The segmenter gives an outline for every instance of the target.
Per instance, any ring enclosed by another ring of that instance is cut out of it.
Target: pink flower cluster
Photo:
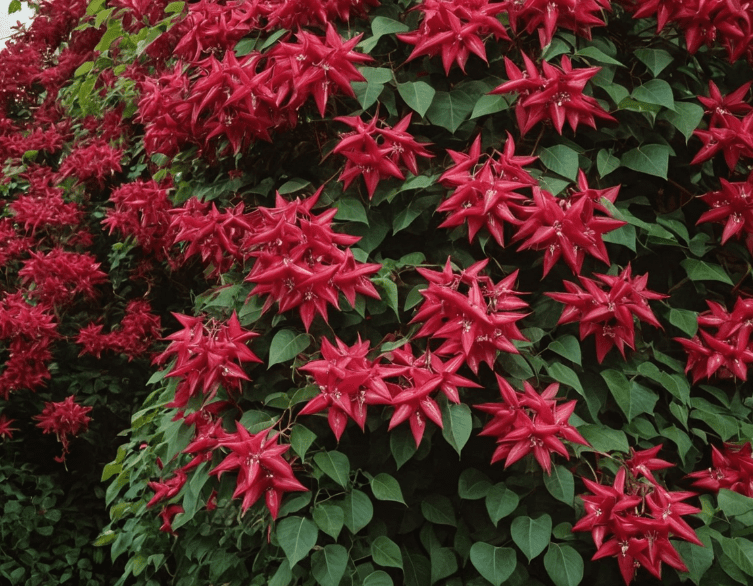
[[[160,317],[152,313],[150,304],[143,300],[133,300],[126,305],[125,313],[118,327],[109,332],[103,333],[104,325],[92,323],[80,329],[76,342],[84,347],[79,355],[91,354],[100,359],[103,352],[109,351],[123,353],[131,360],[147,353],[152,344],[160,336]]]
[[[574,410],[577,402],[573,400],[557,406],[556,396],[559,388],[558,382],[551,384],[539,394],[526,380],[524,384],[524,392],[515,391],[507,381],[497,374],[496,376],[503,402],[475,405],[476,408],[493,416],[478,435],[496,437],[497,445],[491,460],[492,464],[504,459],[506,468],[531,453],[545,472],[551,474],[551,453],[557,453],[569,460],[569,453],[562,440],[587,446],[588,442],[580,434],[568,421]]]
[[[728,312],[721,304],[707,300],[708,310],[698,315],[697,320],[699,328],[698,333],[691,339],[675,338],[684,348],[688,356],[686,371],[691,373],[695,382],[705,377],[709,379],[715,375],[721,378],[729,378],[736,377],[742,380],[747,380],[748,365],[753,361],[753,341],[750,336],[753,331],[753,299],[737,298],[732,312]]]
[[[736,492],[753,499],[753,460],[751,443],[747,442],[741,445],[725,443],[722,450],[712,446],[712,465],[709,469],[693,472],[687,476],[696,479],[692,484],[696,487],[718,493],[721,488]]]
[[[91,419],[88,414],[93,408],[82,406],[75,402],[75,397],[71,395],[61,402],[47,402],[41,414],[33,418],[39,421],[36,426],[41,428],[45,434],[55,433],[58,440],[62,443],[63,449],[62,455],[54,459],[59,462],[64,462],[69,450],[70,439],[75,437],[88,430],[88,426]]]
[[[584,478],[583,482],[592,494],[581,495],[587,514],[574,525],[572,531],[590,531],[597,549],[591,560],[616,557],[626,586],[634,579],[639,568],[644,567],[653,575],[660,579],[663,562],[682,572],[687,573],[688,569],[669,538],[679,538],[699,546],[703,545],[693,530],[682,517],[698,513],[700,509],[683,502],[696,494],[688,491],[668,491],[654,476],[652,471],[672,467],[671,463],[656,457],[661,445],[653,448],[632,453],[632,457],[620,467],[611,486],[598,483]]]

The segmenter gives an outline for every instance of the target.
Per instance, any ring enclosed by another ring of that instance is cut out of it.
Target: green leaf
[[[458,570],[458,565],[456,556],[453,549],[446,547],[437,547],[432,549],[430,553],[431,575],[431,585],[442,579],[449,577]]]
[[[584,563],[582,557],[575,549],[568,545],[556,543],[551,543],[544,557],[544,565],[547,572],[556,586],[577,586],[581,582],[584,572]]]
[[[662,435],[677,445],[678,449],[678,453],[684,464],[686,463],[686,457],[692,446],[692,442],[686,433],[674,426],[669,426],[662,429]]]
[[[358,490],[354,490],[347,495],[343,501],[339,504],[343,510],[344,514],[344,524],[353,534],[357,533],[367,525],[371,520],[373,516],[373,506],[368,496],[364,493]]]
[[[327,452],[319,452],[313,456],[314,461],[321,470],[336,482],[344,488],[348,485],[350,469],[350,463],[348,457],[344,454],[337,451],[329,451]]]
[[[732,539],[726,538],[722,538],[721,543],[723,551],[736,566],[746,574],[753,577],[753,542],[743,538],[737,537]]]
[[[622,63],[610,57],[596,47],[591,46],[578,50],[573,56],[582,57],[586,57],[601,63],[625,67]]]
[[[552,467],[551,475],[546,475],[543,477],[545,486],[549,492],[554,498],[573,507],[574,495],[574,479],[573,475],[568,469],[561,465],[557,465]]]
[[[397,85],[398,92],[401,97],[411,109],[418,113],[421,117],[425,116],[435,97],[436,91],[428,83],[421,81],[409,82]]]
[[[108,27],[95,48],[95,51],[103,52],[108,50],[113,42],[124,34],[119,20],[110,20],[108,23]]]
[[[667,145],[653,144],[648,144],[633,149],[624,154],[621,159],[621,165],[632,170],[667,179],[667,175],[669,156],[671,152],[671,148]]]
[[[398,503],[406,504],[403,498],[400,485],[396,479],[387,473],[380,473],[372,479],[370,485],[375,498],[378,500],[400,502]]]
[[[376,16],[371,23],[371,28],[373,36],[367,39],[361,41],[358,45],[364,53],[369,54],[376,46],[381,37],[387,35],[402,32],[406,32],[410,30],[408,26],[402,23],[383,16]]]
[[[430,586],[430,561],[424,556],[419,554],[411,553],[404,549],[403,550],[404,576],[404,586]]]
[[[22,10],[22,5],[20,0],[12,0],[9,5],[8,10],[8,15],[13,14]],[[87,14],[93,14],[94,12],[90,13],[89,10],[91,6],[95,2],[92,2],[87,9]],[[102,1],[98,3],[98,6],[102,6],[104,2]],[[95,11],[96,13],[96,8]]]
[[[579,432],[591,445],[594,450],[606,453],[617,451],[628,454],[629,448],[627,437],[623,431],[619,430],[615,430],[602,425],[589,425],[591,424],[578,427]]]
[[[485,504],[491,521],[495,525],[503,518],[513,512],[517,507],[519,503],[519,498],[517,494],[508,488],[502,483],[496,483],[489,491],[486,497]]]
[[[271,342],[269,353],[269,362],[268,367],[293,359],[310,345],[311,340],[307,334],[297,334],[292,330],[288,330],[284,329],[277,332]]]
[[[86,61],[77,68],[74,73],[74,77],[79,77],[88,73],[93,69],[94,63],[93,61]]]
[[[458,496],[463,499],[468,500],[475,500],[485,498],[489,492],[492,486],[490,479],[483,473],[474,468],[466,468],[460,475],[458,485]]]
[[[495,547],[490,544],[482,542],[475,542],[470,549],[470,558],[473,565],[482,577],[489,581],[495,586],[500,586],[513,572],[517,564],[515,551],[511,548],[501,547]]]
[[[344,512],[342,508],[332,504],[322,503],[317,505],[313,508],[312,515],[316,524],[322,531],[336,540],[339,535],[344,523]]]
[[[398,291],[396,283],[387,277],[378,277],[373,279],[372,280],[373,284],[382,291],[381,300],[384,301],[394,312],[399,319],[399,314]]]
[[[540,148],[537,152],[542,163],[549,169],[555,173],[572,180],[576,179],[579,167],[578,158],[578,152],[565,145],[560,144],[545,148]]]
[[[655,79],[649,81],[642,85],[634,89],[631,95],[636,100],[644,103],[656,105],[664,107],[674,111],[675,105],[672,89],[670,85],[665,81],[661,79]]]
[[[694,259],[687,258],[679,263],[683,267],[691,281],[718,281],[733,286],[733,282],[721,266]]]
[[[457,523],[455,513],[450,499],[442,495],[436,494],[429,494],[421,503],[421,510],[423,515],[426,520],[436,524],[447,525],[457,527]]]
[[[581,366],[581,353],[580,342],[572,335],[568,334],[560,337],[549,344],[548,348],[571,361]]]
[[[585,392],[578,376],[573,369],[558,362],[546,366],[547,372],[554,380],[568,385],[575,389],[583,396],[585,396]]]
[[[432,195],[413,199],[409,201],[407,205],[402,207],[393,220],[393,235],[394,235],[410,226],[425,210],[436,206],[437,202],[437,197]]]
[[[472,429],[472,419],[470,407],[464,403],[456,404],[447,402],[442,404],[442,417],[443,425],[442,434],[445,439],[455,450],[459,457],[462,449],[470,437]]]
[[[100,547],[111,544],[113,542],[117,539],[118,534],[111,530],[107,530],[102,532],[92,544],[95,547]]]
[[[688,568],[687,574],[696,585],[700,584],[701,579],[714,562],[714,551],[711,543],[704,543],[706,547],[683,541],[678,541],[672,540],[671,542]],[[703,540],[703,538],[699,533],[699,537]],[[686,574],[679,574],[682,576]]]
[[[450,93],[441,91],[436,93],[426,114],[429,120],[434,124],[442,127],[454,134],[461,124],[466,120],[473,110],[475,105],[476,100],[460,89],[456,89]]]
[[[395,586],[390,576],[385,572],[381,570],[376,570],[378,571],[373,572],[364,578],[363,582],[363,586]]]
[[[685,102],[676,102],[674,111],[668,110],[662,113],[661,117],[667,120],[681,133],[685,136],[687,142],[693,135],[694,130],[698,128],[703,117],[704,111],[703,107],[697,104]]]
[[[288,586],[293,578],[292,572],[289,563],[285,560],[283,560],[270,580],[268,586]]]
[[[725,489],[720,489],[718,495],[718,505],[722,512],[729,517],[741,516],[753,511],[753,498]]]
[[[302,461],[305,461],[305,454],[313,442],[317,438],[316,434],[301,424],[296,423],[291,430],[290,441],[292,449],[300,456]]]
[[[403,425],[391,430],[390,435],[390,446],[391,452],[399,470],[414,454],[418,450],[414,439],[408,427]]]
[[[602,241],[611,243],[618,244],[625,246],[634,252],[636,252],[636,231],[633,225],[626,224],[619,228],[608,233],[602,234]]]
[[[687,310],[671,308],[669,314],[669,322],[691,337],[695,336],[698,328],[697,317],[697,313]]]
[[[504,95],[490,95],[486,94],[481,96],[476,103],[469,119],[474,119],[481,116],[497,113],[509,109],[509,103]]]
[[[403,560],[399,546],[394,541],[383,535],[376,538],[371,545],[371,554],[372,558],[376,564],[386,567],[403,568]]]
[[[369,222],[366,211],[363,205],[358,199],[352,198],[344,198],[336,201],[334,205],[336,206],[338,211],[334,218],[337,220],[358,222],[369,225]]]
[[[165,7],[164,12],[167,14],[178,13],[182,12],[186,2],[180,1],[174,1],[176,2],[171,2]]]
[[[600,374],[608,386],[612,395],[620,408],[626,416],[628,421],[632,421],[634,418],[642,413],[653,414],[653,409],[658,399],[658,395],[654,392],[639,384],[634,381],[629,381],[622,372],[610,369],[609,368]]]
[[[347,566],[348,560],[348,552],[344,546],[337,544],[328,544],[321,550],[315,552],[312,556],[312,561],[311,565],[312,573],[316,581],[322,586],[338,586]]]
[[[299,561],[306,556],[316,543],[318,536],[318,529],[315,523],[308,518],[294,517],[288,517],[278,522],[276,532],[277,538],[287,558],[291,568]]]
[[[512,539],[527,558],[529,562],[543,552],[545,548],[549,545],[551,537],[552,523],[551,517],[547,514],[543,514],[536,519],[526,516],[516,517],[511,524],[511,533]]]
[[[607,149],[601,149],[597,154],[596,164],[599,175],[602,178],[619,168],[620,164],[620,160],[616,157]]]
[[[655,78],[672,62],[673,58],[671,54],[666,51],[660,49],[640,48],[634,51],[635,57],[645,64]]]

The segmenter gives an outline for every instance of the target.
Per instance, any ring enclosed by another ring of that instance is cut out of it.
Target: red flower
[[[551,475],[551,452],[557,453],[569,460],[569,454],[562,440],[588,446],[588,443],[568,421],[576,405],[576,401],[571,401],[557,406],[555,398],[559,387],[558,383],[550,384],[541,394],[537,393],[529,383],[525,380],[523,393],[515,391],[505,379],[496,375],[502,398],[502,403],[488,403],[474,406],[494,416],[479,434],[496,437],[498,445],[491,459],[491,464],[505,459],[505,468],[529,454],[533,454],[539,464],[547,473]]]
[[[560,135],[566,120],[574,132],[580,123],[596,128],[595,117],[614,122],[617,120],[605,112],[594,98],[583,94],[586,83],[600,71],[599,67],[573,69],[569,57],[563,54],[561,61],[561,69],[545,61],[541,63],[543,78],[526,55],[522,54],[526,69],[526,75],[509,59],[505,56],[505,65],[510,81],[504,83],[492,90],[491,94],[520,93],[515,110],[521,135],[525,135],[529,130],[539,122],[546,119],[551,119]]]
[[[722,178],[720,179],[722,186],[721,190],[706,193],[699,197],[712,208],[702,214],[697,223],[712,222],[724,225],[721,241],[723,245],[733,236],[739,239],[745,236],[745,243],[749,251],[753,252],[753,201],[753,173],[743,182],[730,182]]]
[[[30,251],[31,258],[23,262],[23,267],[18,273],[22,283],[27,284],[32,282],[37,286],[30,291],[30,296],[37,298],[43,303],[48,303],[54,305],[62,305],[70,302],[79,293],[91,298],[95,297],[97,293],[95,287],[105,282],[108,275],[99,269],[101,263],[95,262],[95,257],[87,253],[81,254],[67,251],[61,248],[55,248],[46,253]]]
[[[243,514],[263,495],[273,520],[277,518],[282,496],[287,491],[308,491],[294,476],[289,462],[281,456],[291,447],[277,443],[279,432],[269,436],[269,429],[251,435],[241,423],[237,422],[237,432],[226,436],[221,443],[221,448],[228,448],[230,452],[219,465],[209,473],[219,478],[224,472],[238,470],[238,476],[233,498],[243,496],[241,507]]]
[[[648,299],[663,299],[667,296],[646,289],[648,275],[632,277],[630,264],[618,276],[595,274],[603,285],[585,277],[578,277],[586,290],[571,282],[563,281],[568,293],[544,293],[549,297],[567,305],[557,324],[579,322],[581,341],[592,333],[596,339],[597,360],[600,364],[611,348],[616,346],[624,358],[626,345],[634,350],[635,327],[633,316],[656,327],[662,328],[648,305]],[[605,290],[604,285],[609,286],[609,290]]]
[[[321,193],[321,187],[315,194],[303,201],[297,199],[288,203],[278,193],[275,208],[257,208],[262,217],[255,231],[244,242],[243,247],[255,261],[252,269],[245,281],[256,284],[250,295],[259,296],[268,295],[263,307],[265,312],[277,301],[280,313],[297,307],[307,332],[317,312],[327,321],[327,309],[329,305],[339,308],[339,292],[343,294],[352,307],[355,303],[357,293],[378,298],[378,293],[366,276],[379,271],[380,265],[356,262],[349,248],[343,250],[340,246],[351,246],[360,238],[334,232],[330,225],[337,211],[334,207],[316,216],[311,211]]]
[[[570,198],[556,198],[548,192],[537,187],[533,187],[533,205],[527,208],[528,218],[523,221],[512,241],[524,240],[518,250],[532,249],[545,251],[543,267],[544,277],[562,256],[575,275],[579,275],[586,253],[609,265],[609,259],[602,235],[623,226],[625,222],[613,219],[600,204],[595,204],[593,198],[610,191],[609,197],[615,198],[617,194],[616,187],[609,190],[589,190],[585,178],[582,174],[579,178],[579,185],[583,191],[574,193]],[[595,211],[601,211],[603,215],[596,215]]]
[[[599,13],[605,10],[611,11],[611,0],[528,0],[519,2],[508,2],[508,15],[511,29],[516,32],[524,28],[529,34],[537,29],[541,47],[545,48],[550,44],[554,33],[557,28],[566,28],[587,39],[591,39],[591,26],[605,26],[605,22],[592,13]]]
[[[477,136],[468,155],[452,151],[448,152],[456,164],[445,172],[438,181],[447,187],[455,187],[454,191],[436,210],[442,212],[450,212],[447,218],[441,223],[440,227],[454,227],[467,222],[469,241],[472,242],[479,230],[485,227],[500,246],[504,246],[504,225],[509,224],[520,225],[525,212],[521,202],[527,201],[529,197],[518,192],[519,189],[539,185],[523,167],[535,161],[537,157],[514,156],[515,143],[508,132],[503,152],[495,151],[481,164],[481,135]]]
[[[64,462],[69,450],[70,437],[76,437],[87,430],[91,418],[87,415],[93,407],[84,407],[74,402],[76,398],[72,395],[60,402],[47,402],[41,414],[32,418],[38,420],[37,427],[41,428],[45,434],[54,433],[63,446],[62,456],[54,457],[57,462]]]
[[[400,33],[396,36],[402,41],[415,46],[408,59],[408,62],[422,55],[435,56],[441,54],[444,69],[447,75],[454,61],[465,73],[465,65],[471,53],[475,54],[483,60],[487,61],[484,43],[485,38],[494,37],[495,41],[510,39],[496,15],[507,8],[506,3],[491,3],[487,0],[424,0],[421,4],[411,9],[421,11],[423,16],[418,30],[408,33]]]
[[[314,414],[327,409],[329,424],[338,441],[344,431],[348,418],[353,419],[363,430],[366,420],[368,405],[390,403],[391,396],[382,378],[385,371],[376,361],[367,360],[366,356],[369,350],[369,341],[364,342],[359,339],[357,343],[350,347],[335,337],[336,347],[323,337],[321,348],[322,359],[309,362],[299,369],[312,375],[320,393],[306,404],[298,415]]]
[[[512,273],[495,285],[489,276],[479,276],[479,272],[486,266],[489,259],[476,263],[458,275],[453,272],[449,257],[443,271],[439,272],[418,268],[418,272],[431,282],[429,287],[420,293],[425,299],[410,323],[424,322],[416,337],[428,336],[445,340],[435,353],[441,356],[451,356],[462,355],[473,372],[477,374],[480,363],[485,362],[493,369],[497,350],[513,353],[519,353],[513,342],[526,340],[514,323],[526,316],[517,311],[528,306],[518,298],[519,293],[512,289],[518,270]],[[460,292],[461,284],[466,293]]]
[[[696,479],[692,486],[718,493],[723,488],[753,498],[753,461],[751,443],[747,442],[741,445],[725,443],[722,451],[712,445],[712,468],[691,473],[687,476]]]
[[[208,402],[215,396],[220,385],[229,393],[241,391],[241,380],[250,380],[240,365],[245,362],[262,362],[246,345],[246,341],[260,335],[240,327],[235,311],[227,322],[222,324],[211,318],[205,325],[202,317],[193,317],[174,313],[175,318],[184,326],[183,330],[169,335],[164,339],[172,341],[167,349],[153,360],[156,364],[162,364],[173,354],[177,355],[177,359],[167,377],[181,377],[174,400],[169,403],[168,407],[184,408],[191,397],[203,392]]]
[[[753,328],[753,300],[738,298],[731,313],[718,303],[706,301],[710,309],[698,316],[699,333],[691,339],[675,338],[684,348],[688,356],[685,372],[691,371],[694,381],[716,375],[722,378],[736,377],[746,381],[748,365],[753,361],[753,344],[750,339]],[[717,330],[714,335],[702,328],[713,328]]]
[[[172,529],[172,523],[177,514],[183,513],[184,511],[183,507],[176,504],[172,504],[163,508],[159,515],[162,520],[162,524],[159,530],[176,536],[176,533]]]
[[[10,425],[16,421],[14,419],[10,419],[4,414],[0,414],[0,436],[5,438],[12,439],[14,431],[18,431],[18,429],[10,427],[12,426]]]

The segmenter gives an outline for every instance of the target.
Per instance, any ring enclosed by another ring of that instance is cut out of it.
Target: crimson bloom
[[[718,493],[722,488],[733,491],[753,499],[753,460],[751,443],[747,442],[741,445],[729,443],[724,444],[722,450],[712,445],[712,466],[706,469],[687,474],[689,478],[694,478],[693,486],[706,490]]]
[[[273,519],[277,518],[282,497],[285,492],[309,490],[294,477],[290,462],[282,456],[291,446],[278,444],[279,433],[269,435],[270,430],[266,429],[256,434],[251,434],[240,422],[236,422],[237,432],[226,436],[221,442],[220,449],[228,449],[230,453],[209,473],[220,478],[223,473],[230,471],[238,471],[236,487],[232,498],[243,496],[241,507],[243,514],[264,495],[266,505]]]
[[[712,208],[702,214],[697,223],[712,222],[724,225],[721,240],[723,245],[731,238],[743,239],[749,251],[753,252],[753,173],[743,182],[730,182],[722,178],[720,179],[722,186],[720,190],[706,193],[699,197]]]
[[[519,96],[515,111],[521,135],[525,134],[540,121],[550,119],[560,135],[566,120],[574,132],[580,123],[596,129],[595,117],[616,123],[616,119],[604,111],[594,98],[583,94],[586,83],[600,71],[601,67],[581,68],[574,69],[567,54],[562,56],[560,68],[544,61],[540,64],[543,71],[539,72],[527,56],[522,54],[526,70],[524,74],[509,58],[505,57],[505,65],[509,80],[492,90],[490,94],[503,94],[517,92]]]
[[[581,340],[592,334],[596,337],[597,360],[600,364],[611,348],[616,347],[625,357],[625,346],[634,349],[635,328],[634,317],[655,327],[662,328],[648,305],[649,300],[665,299],[665,295],[651,291],[646,288],[648,275],[632,277],[631,268],[629,264],[618,276],[595,274],[602,284],[588,278],[580,276],[579,278],[585,289],[571,282],[563,281],[568,293],[546,293],[546,295],[566,305],[557,324],[579,322]]]
[[[0,414],[0,437],[12,439],[14,431],[18,431],[19,430],[10,426],[16,421],[8,418],[5,414]]]
[[[604,10],[611,10],[611,0],[527,0],[527,1],[507,3],[510,26],[514,32],[524,28],[530,35],[535,29],[538,33],[541,47],[545,48],[550,44],[554,33],[558,28],[564,28],[570,30],[583,37],[591,39],[590,29],[595,26],[605,26],[605,22],[595,15]]]
[[[63,446],[62,456],[53,458],[59,462],[64,462],[69,450],[70,439],[75,437],[88,430],[88,426],[91,419],[88,414],[93,408],[82,406],[75,402],[75,397],[71,395],[61,402],[46,402],[42,414],[33,417],[40,422],[36,426],[41,428],[45,434],[54,433]]]
[[[557,406],[556,397],[559,387],[558,383],[551,384],[539,394],[526,380],[524,384],[524,393],[516,391],[503,377],[496,375],[502,399],[502,403],[488,403],[474,406],[482,411],[492,414],[493,418],[478,435],[495,436],[498,444],[493,454],[491,464],[504,460],[506,468],[529,454],[533,455],[544,471],[551,475],[551,453],[557,453],[569,460],[569,453],[562,440],[588,446],[588,443],[568,421],[576,406],[576,401],[570,401]]]

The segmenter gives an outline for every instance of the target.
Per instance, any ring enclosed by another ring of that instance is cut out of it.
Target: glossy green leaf
[[[573,475],[568,469],[561,465],[552,466],[551,475],[543,475],[544,484],[550,494],[556,499],[573,507],[575,483]]]
[[[420,554],[409,552],[403,549],[404,577],[404,586],[430,586],[430,578],[431,572],[429,560],[424,556]]]
[[[343,509],[344,515],[344,524],[353,534],[357,533],[367,525],[373,517],[373,506],[368,496],[364,493],[358,490],[352,490],[339,505]]]
[[[311,571],[316,581],[322,586],[338,586],[347,566],[348,560],[348,552],[344,546],[337,544],[328,544],[321,550],[316,551],[312,556],[311,565]]]
[[[652,413],[659,395],[634,381],[629,381],[622,372],[616,370],[608,369],[601,373],[602,378],[605,380],[613,397],[629,421],[642,413]]]
[[[459,127],[469,116],[474,108],[476,100],[461,90],[457,89],[451,92],[440,91],[436,93],[426,114],[429,120],[434,124],[442,127],[454,134]]]
[[[476,103],[470,116],[470,119],[474,119],[482,116],[494,114],[509,109],[509,101],[502,95],[488,95],[488,94],[480,97]]]
[[[567,335],[561,336],[549,344],[548,348],[558,354],[579,365],[581,365],[581,350],[580,343],[576,337],[568,334]]]
[[[398,545],[388,537],[383,535],[377,537],[371,544],[371,554],[372,558],[376,564],[386,567],[403,568],[403,563],[401,551]]]
[[[421,81],[403,83],[397,85],[398,92],[407,105],[422,117],[424,117],[432,104],[436,93],[435,89],[425,82]]]
[[[582,557],[575,549],[568,545],[556,543],[551,543],[544,557],[544,565],[549,576],[556,586],[578,586],[582,581],[584,573],[584,563]]]
[[[331,478],[341,486],[345,487],[349,484],[350,463],[348,457],[343,453],[336,451],[329,451],[325,452],[319,452],[314,455],[313,459],[316,464],[325,474]]]
[[[456,404],[447,402],[442,404],[442,419],[443,423],[442,434],[445,439],[455,450],[460,457],[462,449],[470,438],[472,427],[472,419],[470,407],[464,403]]]
[[[470,553],[470,558],[473,565],[479,573],[494,586],[500,586],[513,572],[517,564],[515,551],[511,548],[503,547],[495,547],[490,544],[482,542],[475,542],[471,548]]]
[[[656,105],[664,107],[670,110],[674,110],[675,104],[671,86],[665,81],[661,79],[655,79],[649,81],[642,85],[634,89],[631,95],[636,100],[644,103]]]
[[[436,524],[448,525],[456,527],[457,523],[455,512],[451,500],[445,496],[437,494],[430,494],[421,501],[421,512],[426,520]]]
[[[697,317],[698,313],[681,309],[671,308],[669,314],[669,322],[688,335],[688,336],[693,337],[696,333],[698,328]]]
[[[294,452],[300,456],[302,461],[305,461],[305,454],[313,442],[317,438],[316,434],[301,424],[297,424],[291,429],[290,440],[291,446]]]
[[[393,501],[405,504],[400,485],[396,479],[387,473],[381,472],[371,480],[370,485],[375,498],[384,501]]]
[[[277,332],[271,342],[269,354],[269,367],[284,362],[291,360],[306,349],[311,344],[311,339],[307,334],[297,333],[292,330],[283,329]]]
[[[662,118],[668,120],[680,133],[681,131],[687,142],[693,136],[693,132],[697,129],[703,119],[704,111],[703,107],[697,104],[688,102],[676,102],[674,110],[669,110],[662,113]]]
[[[369,225],[369,222],[366,210],[360,200],[353,198],[345,198],[337,200],[335,204],[337,208],[336,220],[358,222]]]
[[[364,53],[369,54],[376,46],[381,37],[387,35],[402,32],[407,32],[410,28],[402,23],[392,19],[382,16],[376,16],[371,23],[371,28],[373,36],[361,41],[358,46]]]
[[[601,149],[597,154],[596,162],[599,175],[602,178],[614,171],[620,166],[620,160],[609,151],[606,149]]]
[[[312,515],[317,526],[325,533],[335,539],[337,539],[344,524],[344,512],[342,508],[334,504],[320,503],[313,508]]]
[[[645,48],[635,49],[634,54],[639,60],[645,64],[654,77],[656,77],[672,62],[673,58],[671,54],[666,51],[661,49]]]
[[[544,514],[534,519],[527,516],[516,517],[511,524],[511,535],[513,540],[526,557],[529,562],[543,552],[549,543],[551,538],[552,522],[551,518],[548,514]]]
[[[626,453],[630,450],[627,438],[624,432],[620,430],[615,430],[603,425],[583,425],[577,428],[580,434],[590,443],[594,450],[601,452],[608,453],[615,451]]]
[[[285,554],[291,567],[306,556],[311,550],[316,543],[318,536],[318,529],[315,523],[308,518],[296,517],[288,517],[278,522],[276,528],[277,539]]]
[[[391,577],[385,572],[381,570],[376,570],[378,571],[373,572],[364,578],[363,586],[393,586],[394,584]]]
[[[458,496],[466,500],[477,500],[486,497],[492,486],[492,484],[488,476],[474,468],[467,468],[460,474],[458,486]]]
[[[519,502],[519,498],[517,494],[508,488],[502,483],[498,483],[491,487],[485,499],[485,504],[491,521],[495,525],[504,517],[512,513],[518,506]]]
[[[556,381],[567,385],[575,389],[583,396],[585,396],[585,392],[578,376],[573,369],[559,362],[554,363],[546,366],[548,374]]]
[[[573,56],[580,57],[586,57],[597,62],[610,65],[614,65],[624,67],[622,63],[609,56],[594,46],[588,46],[577,51]]]
[[[397,427],[390,432],[390,446],[391,452],[399,470],[416,452],[417,448],[413,437],[408,426],[403,425]]]
[[[690,281],[718,281],[730,285],[734,284],[723,268],[718,265],[699,260],[687,258],[680,262],[680,264],[686,272]]]
[[[666,180],[671,150],[669,146],[657,144],[648,144],[633,149],[624,154],[621,158],[621,165],[633,170],[662,178]]]
[[[563,144],[560,144],[545,148],[540,148],[537,153],[542,163],[549,169],[555,173],[572,180],[576,179],[579,167],[578,154],[575,150]]]

